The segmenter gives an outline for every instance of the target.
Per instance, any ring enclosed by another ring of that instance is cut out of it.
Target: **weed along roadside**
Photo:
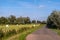
[[[35,28],[33,28],[33,27],[27,30],[26,29],[22,32],[17,34],[19,36],[16,36],[16,35],[8,38],[8,40],[12,40],[10,39],[15,40],[25,40],[26,36],[36,30],[40,28],[43,28],[41,27],[45,25],[42,24],[38,26],[37,24]]]
[[[19,38],[19,40],[23,38],[24,39],[26,35],[30,33],[35,30],[41,26],[43,26],[43,24],[39,25],[41,24],[37,24],[36,23],[34,28],[33,26],[34,24],[27,24],[29,25],[25,24],[27,25],[17,25],[20,27],[16,27],[16,25],[9,25],[9,27],[4,27],[5,25],[3,27],[1,26],[0,30],[1,28],[0,32],[1,30],[0,35],[1,35],[0,38],[3,38],[1,40],[11,39],[10,38],[11,36],[13,40],[14,40],[12,36],[14,36],[18,34],[19,34],[18,40]],[[24,35],[23,36],[23,37],[20,36]],[[16,39],[16,38],[15,37],[15,39]]]

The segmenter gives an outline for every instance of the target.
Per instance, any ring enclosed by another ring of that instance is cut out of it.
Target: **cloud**
[[[22,1],[18,2],[18,3],[21,7],[28,8],[43,8],[47,6],[44,5],[39,5],[41,4],[37,5],[27,2],[22,2],[24,1],[20,2]]]
[[[41,4],[37,5],[33,3],[21,1],[20,2],[16,2],[21,6],[19,7],[28,8],[42,8],[46,6],[44,5],[39,5]]]
[[[39,8],[44,8],[46,6],[44,5],[39,5]]]
[[[48,1],[48,3],[51,3],[53,1]]]

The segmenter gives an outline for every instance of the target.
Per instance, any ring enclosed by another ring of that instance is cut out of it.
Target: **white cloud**
[[[53,1],[48,1],[48,3],[51,3]]]
[[[39,5],[39,8],[44,8],[46,6],[44,5]]]
[[[31,3],[27,2],[25,2],[19,1],[21,2],[17,2],[21,7],[28,8],[43,8],[47,6],[44,5],[35,5]]]

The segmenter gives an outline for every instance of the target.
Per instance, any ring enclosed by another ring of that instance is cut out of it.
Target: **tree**
[[[10,15],[10,17],[8,17],[8,18],[9,21],[7,21],[11,24],[15,24],[16,22],[16,17],[14,15]]]
[[[29,17],[24,17],[24,23],[26,24],[30,24],[31,22]]]
[[[43,24],[44,24],[48,23],[45,21],[40,22]]]
[[[24,24],[24,20],[23,17],[18,17],[16,20],[17,24]]]
[[[36,20],[32,20],[32,23],[36,23]]]
[[[8,21],[8,19],[4,17],[0,17],[0,24],[6,24]]]
[[[29,24],[30,22],[30,18],[28,17],[18,17],[16,21],[17,21],[18,24]]]
[[[0,24],[30,24],[31,22],[29,17],[20,17],[16,18],[16,16],[12,15],[8,16],[10,17],[0,17]]]
[[[59,28],[60,30],[60,11],[53,11],[49,17],[48,16],[47,23],[47,27],[52,28]]]
[[[41,21],[37,20],[37,23],[41,23]]]

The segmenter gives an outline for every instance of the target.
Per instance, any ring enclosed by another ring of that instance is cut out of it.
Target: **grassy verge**
[[[54,31],[59,35],[60,35],[60,30],[56,29],[51,29]]]

